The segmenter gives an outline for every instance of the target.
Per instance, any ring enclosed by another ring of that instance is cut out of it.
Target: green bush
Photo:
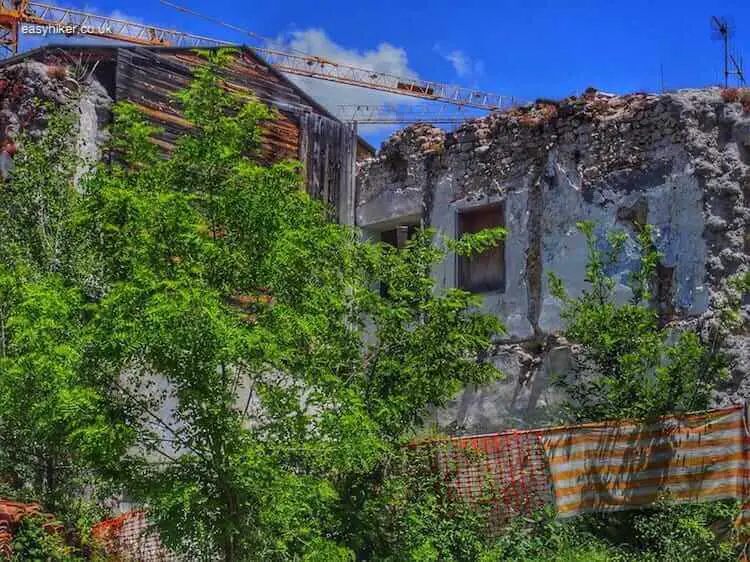
[[[624,561],[628,560],[627,554],[608,542],[581,528],[574,520],[562,521],[554,520],[552,512],[542,512],[532,519],[517,519],[510,525],[494,544],[479,558],[480,562],[495,562],[503,560],[510,560],[522,562],[545,562],[549,561],[566,562],[585,562]]]
[[[17,562],[78,562],[84,560],[74,554],[73,549],[66,545],[64,534],[46,530],[44,526],[48,521],[41,517],[29,517],[24,519],[15,534],[12,542],[13,556],[12,561]]]

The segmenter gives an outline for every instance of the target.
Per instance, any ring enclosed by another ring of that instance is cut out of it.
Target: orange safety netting
[[[133,511],[122,515],[116,518],[104,521],[93,527],[92,534],[105,550],[109,559],[125,562],[176,562],[180,560],[178,556],[168,551],[162,544],[158,534],[148,523],[145,512],[141,511]]]
[[[746,409],[743,404],[732,407],[689,414],[665,416],[654,420],[619,420],[455,438],[424,443],[416,446],[435,450],[437,465],[451,495],[486,513],[490,533],[497,533],[512,517],[530,514],[544,507],[554,508],[560,518],[586,512],[637,509],[665,500],[671,502],[703,502],[732,497],[746,502],[750,497],[750,440],[747,432]],[[746,510],[736,523],[739,527],[750,522]]]
[[[494,434],[443,439],[411,444],[409,448],[424,454],[426,474],[437,474],[448,501],[462,501],[486,515],[488,535],[495,536],[513,517],[528,516],[545,507],[554,508],[561,517],[592,511],[606,511],[646,507],[662,500],[700,502],[726,498],[742,499],[746,504],[735,524],[741,528],[750,523],[750,489],[750,441],[747,429],[747,412],[744,406],[690,414],[666,416],[653,420],[620,420],[571,426],[530,430],[517,430]],[[139,557],[124,560],[172,560],[149,527],[142,511],[100,524],[96,531],[109,539],[113,552],[137,552]]]
[[[549,470],[545,459],[544,450],[539,436],[530,432],[513,431],[505,433],[457,438],[419,445],[418,447],[434,448],[437,461],[437,467],[446,486],[449,497],[461,500],[481,510],[487,517],[489,532],[493,534],[499,531],[510,519],[519,515],[529,515],[552,503]]]

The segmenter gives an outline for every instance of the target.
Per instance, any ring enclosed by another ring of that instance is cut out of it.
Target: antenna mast
[[[716,38],[723,42],[723,64],[724,88],[729,88],[729,76],[736,76],[738,81],[739,85],[746,85],[741,57],[739,61],[730,53],[730,35],[733,30],[728,23],[726,18],[721,18],[716,16],[712,16],[711,23]]]

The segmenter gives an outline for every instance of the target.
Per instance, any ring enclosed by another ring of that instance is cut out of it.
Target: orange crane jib
[[[32,0],[0,0],[0,54],[17,54],[19,46],[19,33],[43,33],[50,30],[67,35],[91,35],[107,39],[142,45],[159,45],[183,47],[231,46],[229,42],[217,39],[95,14]],[[442,83],[402,77],[339,63],[310,55],[293,53],[263,47],[252,49],[272,66],[283,73],[317,79],[470,108],[491,111],[512,105],[512,98]],[[224,25],[238,30],[236,26]]]

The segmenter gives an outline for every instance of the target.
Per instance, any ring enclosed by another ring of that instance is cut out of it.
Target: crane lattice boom
[[[362,104],[346,104],[338,105],[335,114],[340,120],[348,122],[355,122],[359,124],[377,124],[381,125],[423,123],[450,125],[457,125],[486,114],[484,111],[443,103],[431,103],[387,104],[374,105]]]
[[[255,50],[274,66],[282,72],[356,86],[360,86],[387,92],[485,110],[495,110],[513,103],[512,98],[452,85],[418,79],[406,78],[331,61],[318,57],[293,54],[269,49],[261,48]]]
[[[24,25],[43,26],[48,29],[69,26],[65,33],[96,36],[108,39],[136,44],[194,47],[229,46],[229,42],[213,38],[91,13],[79,10],[59,7],[52,4],[30,0],[0,0],[0,48],[11,54],[18,53],[19,35]],[[331,61],[320,57],[291,53],[280,50],[263,48],[252,49],[279,71],[289,74],[323,80],[471,108],[493,111],[513,104],[512,98],[452,85],[412,78],[407,78]]]
[[[140,45],[165,45],[191,47],[200,47],[226,45],[230,43],[213,38],[143,24],[123,19],[100,15],[31,0],[0,0],[0,25],[7,35],[1,38],[0,45],[15,55],[18,49],[18,34],[24,24],[42,26],[46,28],[59,28],[70,26],[77,29],[76,34],[96,36]],[[14,36],[8,36],[12,31]]]

